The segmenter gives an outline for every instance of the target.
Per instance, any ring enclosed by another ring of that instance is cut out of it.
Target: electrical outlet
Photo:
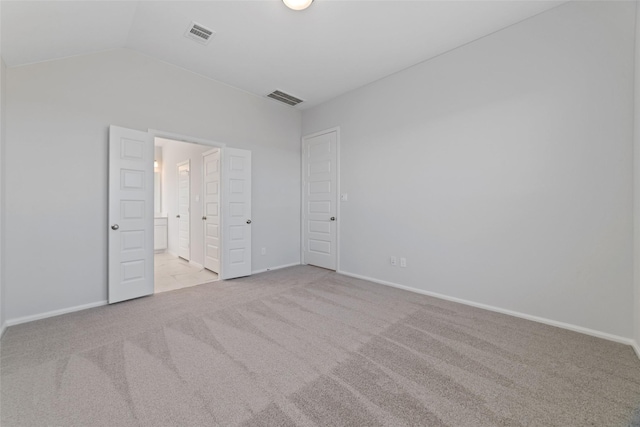
[[[406,258],[401,257],[400,260],[400,267],[404,268],[407,267],[407,262]]]
[[[266,255],[266,249],[264,246],[261,250],[261,255]]]
[[[392,266],[396,266],[397,264],[397,260],[396,256],[391,256],[390,258],[390,262]]]

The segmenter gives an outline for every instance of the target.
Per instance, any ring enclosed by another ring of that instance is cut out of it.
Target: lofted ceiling
[[[564,1],[419,1],[315,0],[309,9],[299,12],[288,10],[280,0],[188,1],[14,1],[2,0],[0,4],[1,54],[7,66],[11,67],[116,48],[131,49],[263,97],[277,88],[304,100],[297,108],[302,109],[310,107],[482,37],[561,4]],[[203,45],[183,36],[192,20],[217,32],[208,45]]]

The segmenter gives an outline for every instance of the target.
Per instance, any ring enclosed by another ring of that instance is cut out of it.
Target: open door
[[[154,290],[153,248],[154,216],[153,196],[154,186],[154,174],[153,167],[154,147],[152,138],[148,133],[114,126],[109,127],[109,158],[108,271],[108,303],[113,303],[152,294]]]
[[[204,268],[220,274],[220,211],[220,149],[217,148],[203,153],[203,206],[204,214],[202,218],[204,222]]]
[[[251,275],[251,151],[229,148],[223,148],[223,170],[222,177],[224,188],[222,195],[223,213],[222,217],[223,227],[223,238],[222,279],[228,279]]]

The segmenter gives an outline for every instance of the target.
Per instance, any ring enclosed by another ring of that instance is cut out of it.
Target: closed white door
[[[113,303],[152,294],[154,290],[153,242],[154,224],[154,211],[153,196],[154,186],[153,165],[154,147],[152,138],[147,133],[110,125],[109,136],[109,201],[108,276],[108,302]]]
[[[222,203],[223,207],[222,221],[223,225],[223,238],[222,279],[228,279],[251,275],[251,152],[246,150],[223,148],[223,169],[222,178],[224,186]]]
[[[220,174],[220,149],[216,149],[203,153],[203,195],[204,213],[203,217],[204,225],[204,240],[205,244],[204,253],[204,267],[216,273],[220,273]]]
[[[335,271],[337,264],[337,184],[337,130],[322,134],[303,138],[303,247],[303,263],[330,269]]]
[[[178,212],[177,216],[178,220],[178,256],[186,260],[190,260],[190,161],[178,163]]]

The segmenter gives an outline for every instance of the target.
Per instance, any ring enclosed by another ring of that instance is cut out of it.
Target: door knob
[[[176,214],[176,218],[180,218],[180,217],[179,213],[177,216]]]
[[[330,219],[331,221],[335,221],[337,219],[335,217],[331,217]]]
[[[245,222],[248,224],[251,224],[252,221],[249,219]]]
[[[110,227],[114,230],[118,230],[119,229],[119,225],[117,224],[115,224]]]
[[[202,220],[206,220],[207,218],[208,217],[204,216],[203,215]]]

